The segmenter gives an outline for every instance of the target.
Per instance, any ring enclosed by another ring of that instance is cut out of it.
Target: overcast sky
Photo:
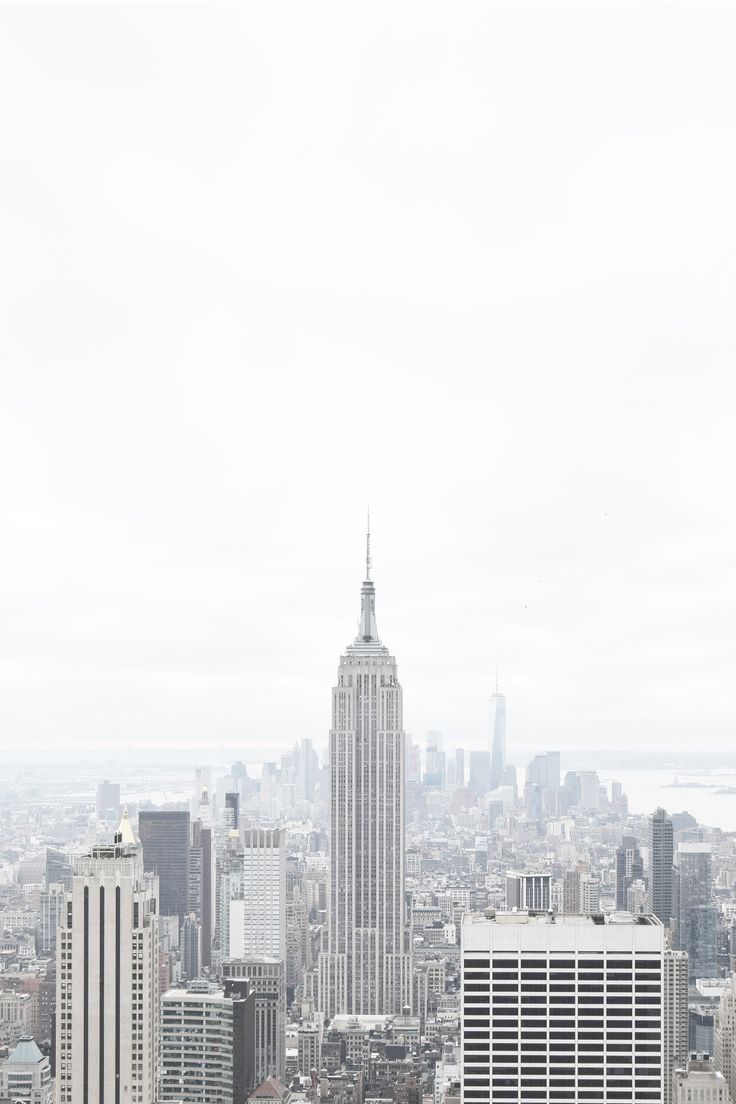
[[[276,753],[304,735],[325,746],[338,657],[357,630],[366,505],[371,507],[379,632],[399,660],[407,730],[421,740],[434,727],[452,744],[483,747],[496,662],[507,698],[510,758],[550,747],[734,749],[736,281],[736,7],[732,4],[415,5],[3,5],[0,11],[0,735],[17,749],[223,746],[246,757]]]

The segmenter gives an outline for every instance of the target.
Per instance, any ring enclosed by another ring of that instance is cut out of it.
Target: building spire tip
[[[371,570],[370,537],[370,510],[368,506],[367,515],[366,546],[366,581],[370,580],[371,576],[370,574]]]

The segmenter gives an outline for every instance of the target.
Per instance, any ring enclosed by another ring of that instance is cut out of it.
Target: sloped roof
[[[263,1099],[282,1100],[284,1096],[289,1091],[277,1077],[271,1075],[262,1082],[250,1095],[249,1099]]]
[[[29,1036],[23,1036],[19,1041],[9,1057],[8,1062],[14,1064],[35,1064],[43,1060],[43,1055],[33,1038]]]

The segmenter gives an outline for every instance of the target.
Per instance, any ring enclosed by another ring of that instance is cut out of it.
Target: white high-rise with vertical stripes
[[[368,548],[365,579],[361,591],[361,615],[358,635],[341,659],[332,698],[332,725],[330,733],[330,830],[329,947],[320,957],[319,1006],[327,1014],[388,1014],[398,1012],[411,1001],[411,960],[405,921],[405,734],[403,730],[402,690],[398,680],[396,661],[378,637],[375,614],[375,588],[370,576],[370,553]]]

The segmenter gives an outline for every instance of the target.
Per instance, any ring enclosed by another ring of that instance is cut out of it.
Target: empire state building
[[[368,532],[365,580],[361,589],[361,611],[358,635],[340,659],[336,686],[332,690],[332,722],[329,745],[331,796],[330,813],[329,948],[320,955],[319,1006],[326,1014],[395,1014],[411,1003],[411,958],[405,919],[405,737],[402,713],[402,690],[398,680],[396,660],[378,637],[375,609],[375,586],[371,579],[370,536]]]

